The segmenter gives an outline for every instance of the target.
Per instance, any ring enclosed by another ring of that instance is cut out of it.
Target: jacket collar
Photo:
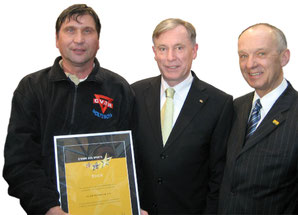
[[[49,79],[54,82],[67,80],[68,79],[65,74],[59,63],[62,58],[61,56],[60,56],[56,58],[53,65],[50,70],[49,75]],[[86,80],[87,81],[94,81],[99,83],[103,83],[105,79],[104,75],[101,71],[102,69],[100,66],[99,62],[96,57],[94,60],[94,63],[95,65],[92,71]]]
[[[184,104],[179,115],[165,146],[163,148],[162,138],[160,118],[160,96],[161,76],[156,76],[158,77],[152,79],[148,87],[144,91],[144,95],[147,111],[149,115],[149,118],[154,136],[161,149],[165,150],[172,145],[173,142],[183,133],[184,129],[188,126],[192,119],[201,109],[206,103],[208,99],[208,95],[204,92],[206,88],[202,81],[198,79],[194,72],[192,72],[194,79]]]
[[[152,79],[148,86],[144,91],[143,98],[147,98],[144,101],[146,105],[146,110],[149,116],[149,120],[152,128],[153,134],[153,135],[156,139],[156,141],[161,148],[163,144],[162,141],[161,125],[160,120],[160,93],[161,79],[161,75],[158,76]]]
[[[193,82],[187,96],[179,115],[166,144],[164,148],[165,149],[166,149],[171,146],[180,135],[181,135],[191,122],[194,117],[201,111],[201,108],[206,105],[208,99],[208,95],[205,91],[206,87],[203,83],[196,75],[192,70],[193,79],[194,77]]]
[[[297,93],[289,82],[288,81],[288,86],[287,88],[283,93],[277,100],[268,113],[255,132],[247,141],[244,146],[239,156],[245,151],[246,151],[254,146],[280,126],[280,125],[286,121],[286,113],[290,108],[292,104],[294,101],[294,99],[297,95]]]

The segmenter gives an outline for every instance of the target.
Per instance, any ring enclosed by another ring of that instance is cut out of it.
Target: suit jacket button
[[[164,154],[162,154],[160,155],[161,159],[166,159],[168,157]]]
[[[235,191],[231,191],[231,195],[234,196],[238,195],[237,194]]]
[[[162,184],[163,182],[162,178],[158,178],[157,182],[158,184]]]

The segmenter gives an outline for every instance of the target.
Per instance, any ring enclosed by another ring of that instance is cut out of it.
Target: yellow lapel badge
[[[271,122],[277,126],[278,124],[279,126],[279,121],[278,121],[274,119],[274,120]]]

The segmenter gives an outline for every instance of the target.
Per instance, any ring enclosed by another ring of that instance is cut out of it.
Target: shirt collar
[[[63,66],[63,60],[62,58],[59,62],[59,65],[64,72],[67,77],[69,77],[71,74],[67,72],[64,71]],[[78,79],[79,81],[80,82],[85,81],[88,77],[90,75],[86,76],[86,77],[82,79]],[[93,63],[93,70],[95,66],[95,63]]]
[[[173,87],[175,91],[174,97],[177,96],[183,96],[184,94],[188,95],[187,94],[191,85],[193,81],[193,77],[191,73],[192,72],[190,72],[186,79],[181,82]],[[161,81],[161,95],[162,97],[165,93],[165,90],[170,87],[164,79],[162,76]]]
[[[255,90],[253,101],[253,106],[252,106],[253,108],[255,104],[257,99],[260,99],[261,104],[265,114],[267,114],[275,102],[277,100],[287,87],[288,85],[287,81],[284,78],[282,82],[277,88],[276,88],[261,98],[259,96]]]

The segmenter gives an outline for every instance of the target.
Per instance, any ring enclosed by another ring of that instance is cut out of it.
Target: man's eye
[[[85,33],[91,33],[92,31],[92,30],[88,28],[89,29],[85,29],[84,32]]]
[[[239,56],[240,59],[244,59],[247,58],[247,55],[242,54],[240,55]]]
[[[69,28],[68,27],[67,32],[74,32],[74,29],[73,28]]]
[[[259,54],[258,52],[258,56],[265,56],[265,53],[264,52],[260,52]]]
[[[166,50],[166,48],[162,47],[161,48],[160,46],[159,51],[163,51],[162,52]]]

